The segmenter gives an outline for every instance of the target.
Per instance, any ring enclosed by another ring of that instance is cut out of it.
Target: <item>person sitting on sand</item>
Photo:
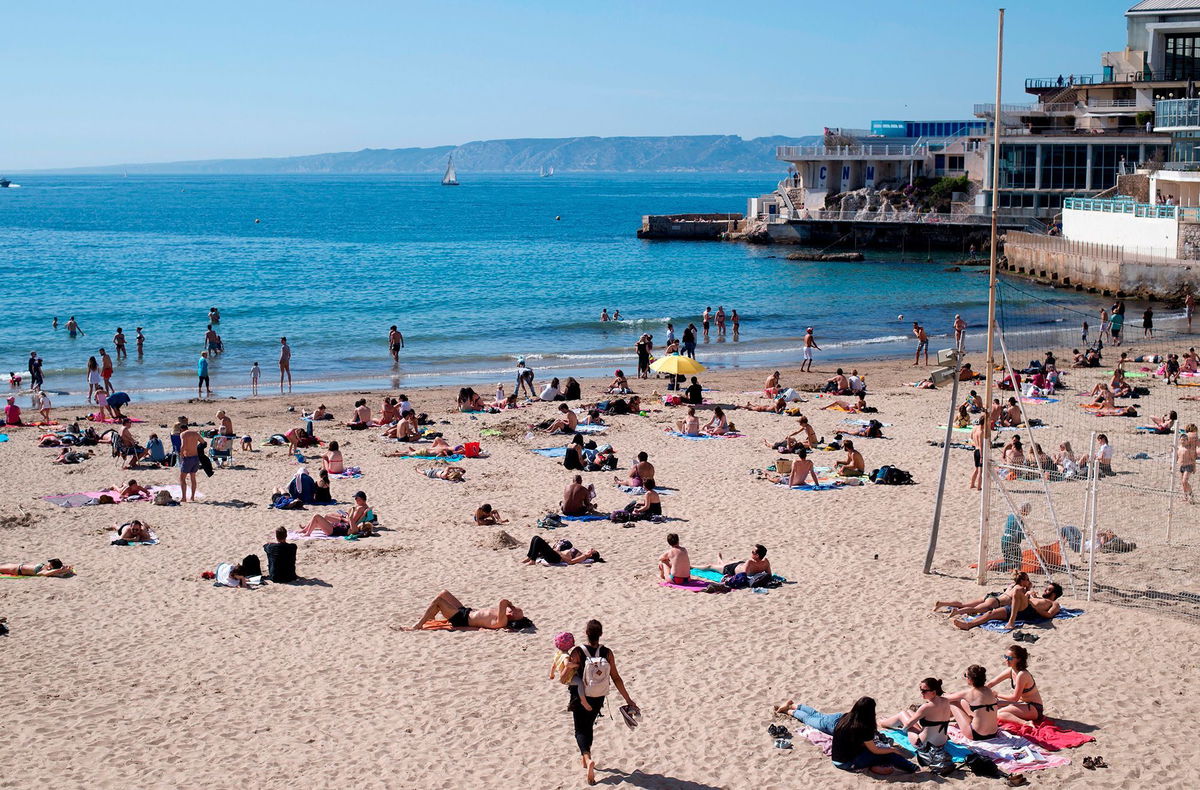
[[[999,698],[986,683],[986,669],[979,665],[970,665],[964,675],[969,685],[966,690],[945,695],[945,699],[951,703],[951,711],[955,718],[961,732],[972,740],[989,740],[995,737],[999,731],[998,716]]]
[[[807,458],[808,450],[802,445],[795,447],[796,458],[792,462],[791,471],[786,475],[778,475],[767,478],[777,484],[785,484],[791,487],[806,485],[809,477],[812,481],[811,485],[820,485],[813,462]]]
[[[442,480],[452,482],[461,482],[465,479],[466,469],[462,467],[451,465],[439,468],[430,467],[430,468],[415,470],[420,474],[422,474],[431,479]]]
[[[249,589],[254,587],[249,580],[249,576],[242,564],[223,563],[218,566],[215,578],[217,585],[234,588],[245,588]]]
[[[354,402],[355,409],[351,420],[346,426],[354,430],[362,430],[368,428],[373,424],[371,410],[367,403],[365,398]]]
[[[685,390],[684,402],[694,405],[699,405],[703,403],[703,389],[696,376],[692,376],[690,380],[690,384]]]
[[[378,421],[378,425],[391,425],[397,421],[400,417],[400,413],[395,399],[390,397],[384,397],[381,404],[380,415]]]
[[[767,549],[761,544],[756,544],[751,550],[748,560],[739,560],[729,563],[725,562],[722,554],[718,553],[718,561],[715,565],[701,566],[696,566],[696,569],[719,572],[724,577],[736,574],[738,567],[744,565],[742,572],[747,576],[754,576],[765,573],[769,576],[772,572],[770,562],[766,559]]]
[[[298,467],[287,487],[286,492],[288,496],[305,504],[315,504],[314,491],[315,484],[306,467]]]
[[[1124,370],[1118,367],[1114,371],[1109,385],[1114,397],[1129,397],[1132,393],[1132,388],[1127,381]]]
[[[474,522],[476,525],[487,526],[508,523],[507,519],[503,518],[499,511],[494,509],[491,504],[484,503],[474,512]]]
[[[971,390],[964,404],[972,414],[979,414],[983,412],[985,407],[983,397],[974,390]]]
[[[578,423],[578,417],[566,403],[563,403],[558,406],[559,417],[550,423],[546,429],[546,432],[551,434],[560,433],[574,433]]]
[[[1105,407],[1114,407],[1114,396],[1112,391],[1106,383],[1102,382],[1096,385],[1090,393],[1093,397],[1093,403],[1098,403]]]
[[[320,404],[311,414],[305,416],[306,418],[314,421],[329,420],[333,420],[333,415],[329,412],[324,404]]]
[[[1009,604],[990,610],[972,618],[960,618],[953,620],[954,625],[963,630],[969,630],[991,620],[1006,620],[1005,630],[1014,630],[1017,619],[1030,623],[1041,623],[1051,621],[1061,609],[1059,602],[1063,591],[1061,586],[1052,582],[1045,587],[1040,596],[1028,594],[1023,587],[1015,587],[1012,592],[1012,599]]]
[[[617,369],[614,375],[614,379],[606,390],[606,393],[613,394],[628,394],[630,391],[629,384],[626,376],[621,369]]]
[[[1026,572],[1019,571],[1015,574],[1012,582],[1004,592],[990,592],[981,597],[971,601],[936,601],[934,607],[934,612],[946,608],[950,608],[952,616],[973,615],[992,610],[1010,604],[1015,590],[1021,588],[1027,591],[1033,586]]]
[[[313,504],[331,504],[333,501],[330,478],[327,470],[321,468],[315,481],[312,494],[313,500]]]
[[[782,398],[776,398],[771,404],[761,405],[753,405],[748,401],[743,408],[750,411],[768,413],[783,414],[787,407],[787,401]]]
[[[453,628],[479,628],[496,630],[507,628],[527,627],[531,625],[525,617],[523,610],[513,604],[507,599],[501,599],[495,607],[479,609],[473,609],[466,606],[447,590],[443,590],[434,599],[425,612],[415,625],[414,630],[420,629],[439,615]]]
[[[288,534],[286,527],[278,526],[274,533],[274,542],[264,544],[263,549],[267,557],[269,581],[280,583],[289,583],[295,581],[299,578],[296,572],[296,562],[297,548],[296,544],[287,542]]]
[[[625,485],[637,488],[642,486],[644,480],[653,480],[655,475],[655,467],[648,461],[648,454],[644,451],[640,451],[637,455],[637,461],[632,467],[628,479],[624,481],[617,477],[614,477],[614,482],[618,485]]]
[[[129,522],[116,525],[115,527],[117,534],[116,539],[133,543],[148,542],[154,539],[149,530],[139,519],[135,519]]]
[[[408,442],[421,441],[421,433],[415,412],[408,410],[403,412],[399,421],[384,431],[384,437]]]
[[[531,539],[526,557],[521,560],[522,564],[535,564],[539,559],[551,565],[563,563],[570,565],[583,563],[589,560],[595,561],[599,556],[599,552],[593,548],[585,552],[574,548],[569,540],[561,540],[553,547],[538,535],[534,535]]]
[[[963,403],[958,406],[954,422],[954,428],[966,428],[972,426],[972,418],[967,404]]]
[[[576,433],[565,449],[562,465],[568,470],[584,470],[585,466],[583,451],[584,449],[584,440],[581,434]]]
[[[369,509],[365,492],[359,491],[354,494],[355,503],[348,513],[329,516],[321,515],[314,515],[308,524],[301,528],[300,533],[307,537],[316,532],[332,537],[338,537],[350,535],[369,536],[375,534],[370,524],[366,519]]]
[[[799,428],[786,436],[779,442],[772,444],[763,441],[773,449],[784,453],[795,452],[798,447],[804,447],[810,449],[818,442],[817,434],[810,424],[808,418],[801,415],[798,419]]]
[[[724,412],[718,405],[713,411],[713,415],[710,420],[702,429],[705,434],[716,436],[726,435],[729,431],[729,422]]]
[[[826,381],[822,390],[823,392],[838,395],[848,396],[852,394],[848,380],[842,368],[837,368],[834,376]]]
[[[121,500],[139,499],[144,499],[149,500],[153,498],[152,492],[148,489],[138,484],[135,479],[130,479],[123,487],[119,487],[118,495]]]
[[[641,501],[636,503],[632,510],[626,509],[630,514],[630,520],[643,520],[662,515],[661,501],[660,496],[656,490],[654,479],[645,479],[642,485],[644,492]]]
[[[678,585],[686,584],[689,580],[691,575],[691,567],[689,555],[687,549],[679,544],[679,536],[675,533],[667,533],[666,540],[669,548],[658,560],[658,571],[660,579],[666,580]]]
[[[15,397],[9,396],[4,409],[5,424],[11,426],[19,426],[23,425],[20,408],[16,403]]]
[[[590,486],[584,487],[582,480],[582,476],[577,474],[567,486],[564,491],[560,505],[560,509],[564,516],[579,516],[591,514],[596,512],[592,501],[595,495],[594,487]]]
[[[862,477],[865,473],[865,463],[862,455],[855,449],[852,440],[845,440],[842,444],[843,449],[846,453],[846,457],[842,460],[835,462],[834,467],[836,474],[842,477]]]
[[[335,440],[329,443],[327,452],[322,455],[322,466],[324,470],[330,474],[342,474],[345,469],[343,456],[340,450],[340,444]]]
[[[465,387],[460,389],[457,400],[457,406],[460,412],[479,412],[485,410],[485,406],[481,397],[471,387]]]
[[[999,424],[1004,427],[1020,427],[1023,423],[1023,418],[1021,410],[1015,397],[1010,397],[1001,412]]]
[[[1177,411],[1171,410],[1161,418],[1151,416],[1151,420],[1154,425],[1156,434],[1171,435],[1174,431],[1178,418]]]
[[[943,695],[942,683],[940,679],[927,677],[920,682],[919,686],[922,702],[915,710],[905,710],[887,717],[879,717],[876,722],[880,728],[893,728],[908,730],[909,741],[915,746],[944,746],[949,740],[949,726],[953,721],[952,705]]]
[[[763,391],[763,396],[769,398],[775,397],[781,390],[780,375],[780,371],[773,371],[771,375],[766,380]]]
[[[0,575],[17,576],[29,576],[58,577],[70,575],[73,571],[72,566],[65,566],[60,559],[54,558],[41,563],[8,563],[0,564]]]
[[[1029,656],[1028,652],[1023,646],[1014,644],[1005,651],[1006,670],[987,683],[988,688],[993,688],[1007,678],[1010,682],[1013,691],[1009,694],[997,693],[997,699],[1005,705],[999,709],[997,716],[999,720],[1016,724],[1023,724],[1040,721],[1045,718],[1043,699],[1032,675],[1027,668]]]
[[[907,752],[899,746],[884,746],[874,739],[877,731],[876,704],[873,698],[864,696],[855,702],[850,711],[838,718],[832,732],[831,758],[835,767],[852,772],[866,769],[877,775],[889,775],[898,770],[904,773],[916,773],[919,768],[906,758]]]
[[[543,387],[539,394],[539,400],[546,401],[555,401],[562,400],[562,394],[560,390],[560,380],[556,377]]]
[[[1007,444],[1004,445],[1001,455],[1001,463],[1006,466],[1015,467],[1025,466],[1026,461],[1021,439],[1020,434],[1014,434]]]
[[[700,436],[700,424],[694,406],[689,406],[687,410],[687,416],[685,419],[676,421],[676,432],[685,436]]]

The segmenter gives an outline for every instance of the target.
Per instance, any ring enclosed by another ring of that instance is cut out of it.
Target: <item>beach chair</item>
[[[208,453],[214,464],[220,467],[226,467],[231,465],[234,441],[234,437],[224,436],[218,436],[212,437],[209,448]]]

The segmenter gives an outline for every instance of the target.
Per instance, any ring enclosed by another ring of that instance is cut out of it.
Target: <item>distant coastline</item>
[[[775,157],[776,146],[819,143],[821,136],[784,137],[778,135],[747,140],[735,135],[683,136],[532,138],[481,141],[426,148],[377,149],[271,158],[220,159],[151,163],[120,163],[111,165],[17,171],[23,173],[125,175],[387,174],[442,173],[448,156],[452,154],[459,172],[515,173],[536,173],[546,167],[560,174],[575,172],[600,173],[640,172],[755,173],[781,171],[782,165]]]

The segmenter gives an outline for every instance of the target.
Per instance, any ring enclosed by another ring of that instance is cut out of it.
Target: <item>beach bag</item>
[[[174,503],[171,493],[166,490],[159,490],[154,494],[153,504],[162,506],[169,505]]]
[[[750,587],[750,580],[744,572],[738,572],[724,579],[722,584],[731,589],[742,589]]]
[[[587,697],[605,697],[609,690],[611,668],[602,648],[598,648],[594,656],[585,644],[579,647],[586,657],[582,668],[581,683],[582,693]]]
[[[609,517],[610,521],[617,523],[627,523],[632,520],[632,516],[630,512],[625,510],[618,510],[612,512]]]
[[[919,765],[929,768],[931,773],[945,775],[955,770],[955,764],[944,747],[939,745],[921,744],[916,747],[916,758]]]
[[[775,463],[776,471],[781,474],[790,474],[794,462],[790,459],[784,458],[779,458]]]
[[[476,458],[480,456],[481,452],[481,445],[477,442],[468,442],[463,445],[463,455],[468,458]]]

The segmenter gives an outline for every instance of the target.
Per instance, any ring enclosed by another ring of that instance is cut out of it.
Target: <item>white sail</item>
[[[444,185],[458,185],[458,182],[452,160],[452,156],[448,160],[448,165],[441,183]]]

